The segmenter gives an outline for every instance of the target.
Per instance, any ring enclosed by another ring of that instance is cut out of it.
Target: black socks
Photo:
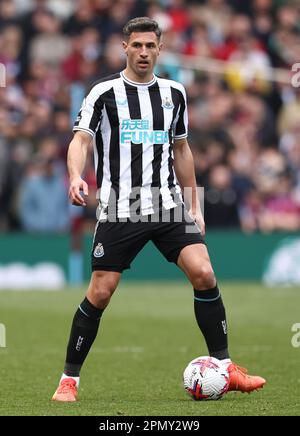
[[[203,291],[194,289],[194,307],[196,319],[199,327],[205,339],[210,356],[214,357],[221,360],[229,358],[227,334],[227,327],[225,310],[219,289],[217,286],[215,288]]]
[[[74,317],[69,341],[67,351],[66,361],[64,371],[67,376],[74,377],[78,377],[80,372],[81,367],[97,335],[100,321],[104,309],[99,309],[92,305],[86,297],[79,306],[79,307]]]
[[[220,360],[229,358],[227,335],[227,328],[225,310],[218,286],[210,290],[200,291],[194,289],[194,307],[196,319],[199,327],[205,339],[208,349],[210,355]],[[92,305],[86,297],[79,307],[74,317],[68,347],[64,372],[67,376],[74,377],[79,377],[80,370],[91,347],[97,335],[100,321],[104,309],[99,309]]]

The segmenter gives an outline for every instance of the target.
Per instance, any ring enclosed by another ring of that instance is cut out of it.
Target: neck
[[[134,82],[141,83],[146,83],[150,82],[153,78],[154,76],[152,71],[143,75],[138,75],[133,72],[135,71],[133,71],[127,67],[126,68],[124,71],[124,75],[130,80]]]

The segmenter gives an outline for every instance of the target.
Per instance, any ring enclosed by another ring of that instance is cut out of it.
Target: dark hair
[[[132,19],[124,26],[123,30],[123,34],[126,39],[128,39],[133,32],[154,32],[156,35],[158,39],[160,39],[162,32],[157,22],[154,20],[148,17],[137,17]]]

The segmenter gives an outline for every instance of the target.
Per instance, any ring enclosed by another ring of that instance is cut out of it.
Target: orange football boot
[[[52,398],[52,400],[56,401],[67,402],[75,402],[77,399],[77,389],[76,382],[74,379],[70,378],[64,378],[60,383],[57,389]]]
[[[267,381],[261,377],[257,376],[253,376],[247,375],[247,369],[241,367],[233,363],[230,363],[227,369],[229,374],[229,386],[228,391],[236,391],[245,392],[249,393],[255,390],[262,388]]]

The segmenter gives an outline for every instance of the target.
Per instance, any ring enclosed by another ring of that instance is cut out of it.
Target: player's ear
[[[158,56],[163,48],[163,44],[161,41],[158,46],[159,51]]]
[[[122,45],[125,52],[127,53],[128,43],[126,41],[122,41]]]

